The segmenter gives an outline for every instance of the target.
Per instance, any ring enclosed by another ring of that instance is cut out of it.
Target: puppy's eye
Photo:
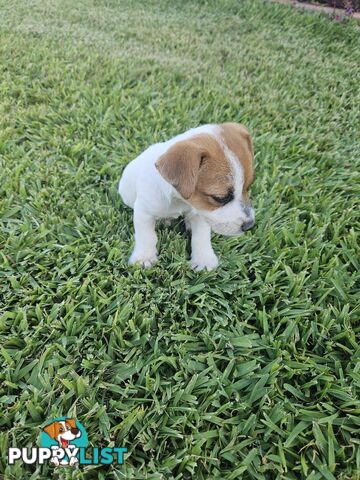
[[[216,201],[218,203],[222,205],[225,205],[230,202],[234,199],[234,195],[233,192],[229,192],[227,196],[222,197],[211,195],[212,199]]]
[[[65,430],[61,427],[59,430],[60,433],[63,433],[64,431]]]
[[[200,167],[205,163],[206,159],[206,155],[204,153],[202,156],[201,154],[200,163]]]

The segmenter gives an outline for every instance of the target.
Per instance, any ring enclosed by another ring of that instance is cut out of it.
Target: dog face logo
[[[88,443],[87,434],[85,429],[79,421],[73,418],[60,417],[62,418],[56,418],[42,429],[40,441],[42,447],[50,448],[53,453],[50,461],[53,466],[65,465],[72,466],[79,464],[79,448],[86,448]]]
[[[50,424],[43,429],[50,437],[58,442],[59,447],[66,448],[71,444],[73,440],[80,437],[81,433],[79,429],[76,425],[76,419],[67,419],[60,421],[55,421]]]

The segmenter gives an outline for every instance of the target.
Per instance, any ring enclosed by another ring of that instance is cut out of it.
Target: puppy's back
[[[127,165],[124,170],[119,183],[118,191],[124,203],[129,207],[134,208],[134,204],[136,199],[136,165],[134,160]]]
[[[160,176],[155,167],[155,163],[161,154],[165,152],[167,147],[165,142],[152,145],[143,152],[126,166],[124,170],[118,186],[118,191],[125,204],[132,208],[133,208],[138,194],[138,189],[146,189],[145,190],[154,188],[156,183],[155,180]]]

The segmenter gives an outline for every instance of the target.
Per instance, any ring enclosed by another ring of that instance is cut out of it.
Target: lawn
[[[65,0],[0,1],[0,277],[0,403],[0,479],[119,479],[183,480],[294,479],[360,479],[359,205],[360,201],[360,28],[353,22],[337,23],[324,16],[258,0],[185,1]],[[213,246],[222,263],[216,271],[195,273],[188,267],[189,240],[181,220],[158,228],[161,252],[158,264],[149,270],[126,266],[133,239],[132,212],[122,205],[116,186],[124,166],[146,147],[204,122],[241,121],[252,131],[256,152],[256,180],[250,192],[257,214],[257,227],[239,239],[213,235]],[[125,465],[83,467],[79,469],[6,465],[7,447],[38,446],[40,429],[49,419],[64,415],[77,417],[87,430],[91,446],[128,447]]]

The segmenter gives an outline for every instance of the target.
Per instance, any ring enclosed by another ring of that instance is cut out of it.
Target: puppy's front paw
[[[71,466],[73,466],[77,465],[78,461],[79,460],[75,457],[72,457],[69,462],[70,467]]]
[[[191,267],[196,271],[200,271],[204,269],[206,269],[209,271],[215,269],[218,265],[219,261],[217,256],[216,256],[214,252],[211,252],[200,255],[193,255],[190,262],[191,263]]]
[[[128,262],[130,265],[139,263],[142,267],[147,268],[151,267],[153,265],[157,262],[157,255],[156,251],[154,252],[141,252],[133,251],[133,252],[130,257]]]

